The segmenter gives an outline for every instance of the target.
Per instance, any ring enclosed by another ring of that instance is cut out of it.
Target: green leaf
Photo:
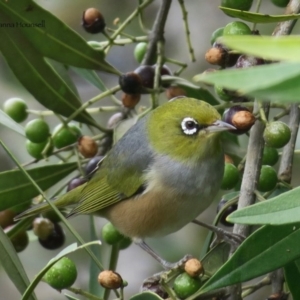
[[[286,265],[284,268],[285,279],[289,289],[293,297],[293,299],[300,299],[300,287],[299,283],[300,279],[300,260],[298,259]]]
[[[161,300],[163,299],[156,294],[152,292],[143,292],[138,294],[137,294],[131,297],[130,300]]]
[[[22,264],[11,242],[4,232],[0,226],[0,261],[6,273],[14,284],[20,293],[23,294],[29,284],[30,283]],[[33,294],[27,299],[36,300],[36,296]]]
[[[7,28],[0,27],[0,33],[1,37],[0,42],[0,50],[4,56],[8,64],[18,79],[31,94],[43,105],[47,108],[59,114],[66,116],[73,114],[82,104],[80,100],[69,87],[54,70],[44,59],[41,55],[28,41],[22,34],[18,28],[13,28],[13,30],[7,30]],[[90,124],[95,126],[95,122],[87,112],[84,111],[80,113],[74,118],[81,122]],[[1,22],[12,22],[12,20],[6,17],[0,9],[0,14]]]
[[[21,300],[27,300],[33,292],[38,283],[39,283],[47,271],[58,261],[63,257],[71,253],[89,246],[92,245],[96,244],[101,245],[100,241],[94,241],[82,245],[77,247],[77,243],[74,243],[68,246],[60,252],[53,258],[49,261],[47,265],[36,275],[34,279],[30,284],[23,295]]]
[[[26,202],[39,194],[37,190],[33,187],[31,183],[28,179],[20,170],[16,169],[16,170],[5,171],[0,173],[0,211]],[[77,162],[72,163],[49,165],[29,170],[27,171],[30,175],[36,182],[42,190],[46,190],[61,180],[65,177],[72,172],[77,169]]]
[[[194,296],[198,295],[223,287],[246,281],[267,273],[284,266],[288,263],[300,257],[299,241],[300,237],[300,225],[299,223],[293,224],[277,226],[265,226],[259,229],[247,238],[240,246],[230,259],[212,276]]]
[[[236,223],[245,224],[269,224],[274,225],[287,224],[291,223],[300,222],[300,186],[292,190],[281,194],[269,200],[264,201],[245,208],[240,209],[234,212],[227,217],[228,221]]]
[[[23,136],[25,136],[25,132],[23,127],[17,123],[4,112],[0,109],[0,122],[1,124],[22,135]]]
[[[220,6],[219,8],[226,14],[232,17],[235,17],[248,22],[255,23],[274,23],[287,21],[291,20],[295,20],[300,18],[300,14],[280,15],[272,15],[256,13],[251,12],[232,9]]]
[[[15,25],[30,42],[42,55],[48,57],[65,64],[83,68],[94,69],[120,75],[120,72],[105,61],[103,52],[95,50],[86,43],[86,41],[65,24],[53,15],[39,6],[31,0],[15,0],[13,1],[0,1],[0,9],[11,19],[11,23]],[[40,24],[40,26],[35,26],[33,27],[21,26],[26,23],[27,24]],[[17,28],[8,31],[13,31]]]
[[[273,60],[283,60],[287,61],[300,62],[300,37],[296,36],[281,36],[277,37],[271,36],[224,36],[220,38],[220,42],[226,45],[232,49],[236,50],[243,53],[252,55],[266,59]]]
[[[260,98],[262,100],[277,101],[286,103],[299,102],[300,88],[299,81],[300,83],[300,63],[283,62],[281,63],[276,63],[269,65],[265,65],[242,69],[234,69],[221,71],[205,74],[199,74],[194,77],[194,81],[219,85],[229,89],[235,90],[242,95],[246,94],[251,96]]]

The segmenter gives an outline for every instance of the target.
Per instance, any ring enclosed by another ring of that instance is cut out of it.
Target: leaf
[[[95,69],[119,75],[121,73],[105,61],[103,51],[95,50],[85,42],[86,41],[61,21],[53,15],[39,6],[31,0],[15,0],[13,1],[0,1],[0,8],[5,14],[11,18],[11,22],[16,25],[21,32],[40,53],[44,56],[48,57],[65,64],[83,68]],[[37,24],[37,26],[22,26],[25,24]],[[10,32],[18,28],[8,31]]]
[[[0,261],[6,273],[14,284],[18,290],[21,294],[25,291],[30,282],[28,278],[21,262],[11,242],[4,232],[0,226]],[[37,297],[33,294],[28,298],[33,300]]]
[[[248,22],[255,23],[274,23],[287,21],[292,20],[296,20],[300,18],[300,14],[280,15],[272,15],[256,13],[227,8],[225,7],[219,6],[220,9],[226,14],[232,17],[235,17]]]
[[[80,100],[62,79],[44,59],[41,55],[28,41],[22,34],[18,28],[13,28],[13,30],[7,30],[7,28],[0,27],[0,33],[1,37],[0,42],[0,50],[4,56],[9,66],[19,80],[30,93],[43,105],[47,108],[59,114],[66,116],[73,114],[82,104]],[[80,122],[87,123],[95,126],[95,122],[87,112],[83,111],[74,118]],[[13,22],[9,19],[0,11],[1,22]]]
[[[23,127],[17,123],[4,112],[0,109],[0,122],[1,124],[22,135],[23,136],[25,136],[25,131]]]
[[[30,284],[23,295],[21,300],[27,300],[33,292],[38,283],[39,283],[47,271],[58,261],[63,257],[71,253],[89,246],[92,245],[96,244],[101,245],[100,241],[94,241],[82,245],[77,247],[77,243],[74,243],[68,246],[60,252],[53,258],[49,261],[47,265],[36,275],[34,279]]]
[[[300,277],[300,261],[299,259],[287,264],[284,268],[285,280],[291,293],[293,297],[293,299],[300,299],[300,287],[299,283]]]
[[[300,187],[297,188],[281,194],[269,200],[263,202],[257,203],[248,207],[240,209],[234,212],[227,217],[227,220],[231,222],[243,224],[264,224],[277,225],[294,223],[300,221],[300,203],[299,199],[300,195]]]
[[[194,77],[194,81],[219,85],[229,89],[235,90],[241,94],[246,94],[251,96],[260,98],[262,100],[276,101],[285,103],[298,102],[300,93],[300,86],[298,83],[300,80],[300,63],[283,62],[281,63],[275,63],[270,65],[258,66],[242,69],[234,69],[215,72],[207,74],[199,74]]]
[[[220,42],[235,50],[239,51],[243,53],[252,55],[266,59],[273,60],[282,60],[289,61],[300,62],[300,38],[297,36],[280,36],[276,37],[272,36],[245,36],[224,36],[220,38]]]
[[[300,257],[299,241],[300,237],[300,223],[287,225],[275,226],[268,225],[259,229],[248,237],[240,246],[230,259],[209,279],[197,293],[193,295],[194,299],[198,295],[223,287],[246,281],[267,273],[284,266],[288,263]]]
[[[138,294],[137,294],[131,297],[130,300],[161,300],[163,299],[156,294],[152,292],[143,292]]]
[[[16,169],[16,170],[5,171],[0,173],[0,211],[11,207],[19,204],[26,203],[30,199],[38,195],[38,191],[34,188],[31,183],[20,170]],[[41,167],[28,170],[29,175],[35,180],[42,190],[46,190],[58,182],[72,172],[77,169],[77,162],[72,163],[49,165]]]

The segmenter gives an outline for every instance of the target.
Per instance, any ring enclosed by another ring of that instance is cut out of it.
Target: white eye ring
[[[197,122],[197,121],[190,117],[187,117],[183,119],[181,123],[181,127],[183,131],[186,135],[193,135],[199,131],[199,126]]]

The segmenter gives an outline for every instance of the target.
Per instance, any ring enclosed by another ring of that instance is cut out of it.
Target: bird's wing
[[[146,139],[143,133],[145,124],[147,118],[144,118],[131,128],[113,148],[99,166],[99,168],[81,192],[79,204],[74,208],[70,215],[81,214],[86,214],[93,213],[127,198],[140,193],[144,190],[145,185],[144,172],[148,169],[152,159],[152,152]]]

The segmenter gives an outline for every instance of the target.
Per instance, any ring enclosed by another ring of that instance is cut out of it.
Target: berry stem
[[[103,299],[96,296],[90,293],[79,288],[71,287],[65,289],[75,294],[84,296],[85,297],[88,299],[93,300],[103,300]]]
[[[261,0],[257,0],[256,5],[256,7],[255,12],[258,13],[259,13],[262,1]],[[253,23],[252,30],[253,31],[255,31],[257,23]]]

